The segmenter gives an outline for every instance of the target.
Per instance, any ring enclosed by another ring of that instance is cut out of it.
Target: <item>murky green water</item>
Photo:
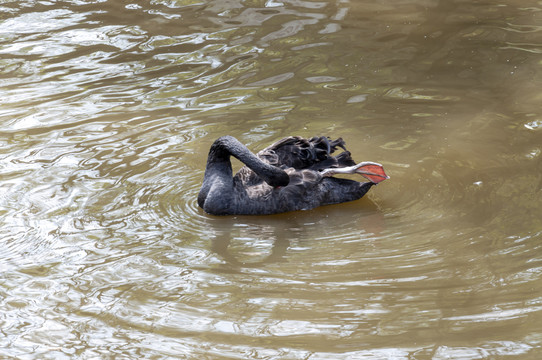
[[[222,1],[2,1],[0,14],[0,357],[8,359],[124,359],[538,359],[542,354],[542,4],[535,1],[472,2],[450,1]],[[268,217],[211,217],[195,205],[208,149],[215,138],[227,134],[237,137],[255,151],[287,135],[343,137],[357,161],[370,160],[383,163],[391,177],[358,202]]]

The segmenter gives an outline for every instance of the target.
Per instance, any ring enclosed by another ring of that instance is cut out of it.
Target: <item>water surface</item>
[[[538,359],[542,353],[542,159],[542,57],[542,6],[534,1],[475,2],[447,1],[211,1],[4,1],[0,6],[0,295],[0,357],[9,359],[178,358],[195,359]],[[267,217],[210,217],[195,204],[209,147],[218,136],[231,134],[256,151],[287,135],[343,137],[357,161],[370,160],[383,163],[391,177],[357,202]]]

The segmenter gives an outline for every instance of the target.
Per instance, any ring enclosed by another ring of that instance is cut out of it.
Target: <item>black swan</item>
[[[210,148],[202,186],[197,199],[199,205],[205,212],[215,215],[259,215],[272,214],[290,211],[312,209],[321,205],[333,204],[356,200],[364,196],[372,186],[388,178],[380,164],[372,162],[355,163],[346,149],[343,139],[332,140],[327,137],[315,137],[308,139],[297,137],[286,137],[254,155],[249,149],[232,136],[223,136],[216,140]],[[360,174],[371,181],[363,183],[347,179],[331,177],[336,174]],[[233,177],[230,156],[234,156],[246,165]],[[339,146],[343,151],[337,156],[331,155]]]

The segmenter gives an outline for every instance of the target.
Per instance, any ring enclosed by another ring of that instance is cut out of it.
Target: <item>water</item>
[[[0,239],[0,357],[10,359],[184,358],[189,359],[538,359],[542,353],[542,223],[541,100],[542,6],[536,1],[471,2],[449,1],[155,1],[19,1],[0,4]],[[343,137],[357,161],[381,161],[391,177],[358,202],[266,217],[214,217],[205,214],[195,205],[208,149],[213,140],[226,133],[235,136],[255,151],[287,135]]]

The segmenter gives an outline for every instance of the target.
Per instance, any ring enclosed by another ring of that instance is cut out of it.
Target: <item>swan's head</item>
[[[263,172],[262,176],[264,179],[270,186],[275,187],[283,187],[288,185],[290,180],[289,175],[283,170],[277,167],[271,166],[270,167],[270,173]]]

